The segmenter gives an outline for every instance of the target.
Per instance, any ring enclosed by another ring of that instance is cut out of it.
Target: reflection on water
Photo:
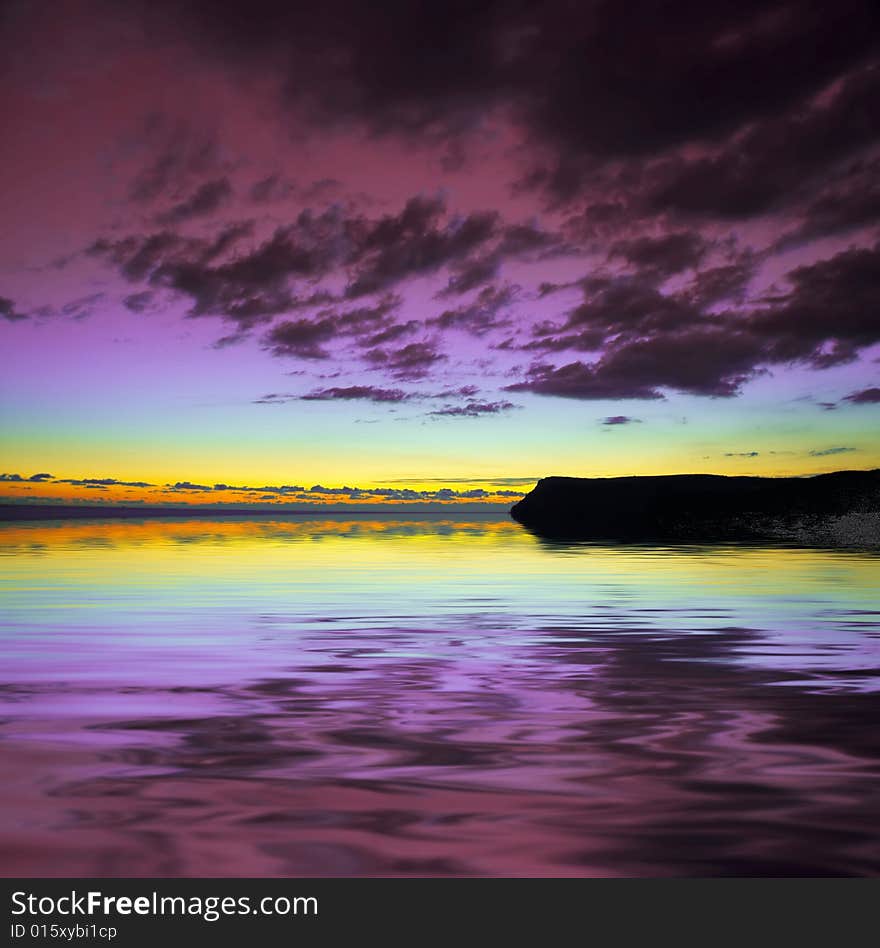
[[[880,874],[880,615],[877,555],[843,551],[542,544],[511,521],[434,519],[417,520],[301,520],[20,523],[0,526],[3,664],[0,680],[0,847],[5,875],[557,875]]]

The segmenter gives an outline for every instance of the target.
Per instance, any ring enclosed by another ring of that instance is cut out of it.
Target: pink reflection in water
[[[878,613],[872,608],[878,561],[868,554],[788,550],[685,550],[543,546],[511,523],[443,521],[430,521],[52,525],[4,527],[2,573],[6,654],[2,688],[0,841],[5,875],[207,876],[228,875],[559,875],[878,874],[877,783],[880,741]]]

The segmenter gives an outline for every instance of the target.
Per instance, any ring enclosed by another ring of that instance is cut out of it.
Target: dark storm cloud
[[[159,223],[165,225],[171,225],[189,220],[193,218],[212,214],[229,201],[233,194],[233,190],[228,178],[224,177],[203,183],[186,199],[176,204],[170,209],[157,217]]]
[[[474,113],[495,97],[492,30],[504,12],[458,0],[442,6],[406,3],[401,0],[367,6],[353,2],[302,4],[270,0],[218,3],[196,0],[186,3],[150,3],[153,29],[177,29],[232,68],[286,72],[285,100],[320,123],[364,122],[375,132],[427,133],[436,125],[447,129],[468,127]]]
[[[696,267],[709,249],[706,242],[697,232],[670,232],[658,237],[642,237],[619,241],[612,245],[609,254],[610,258],[620,258],[637,268],[643,275],[654,274],[661,280],[687,269]]]
[[[393,377],[403,380],[417,380],[425,377],[435,364],[446,359],[446,355],[437,351],[434,344],[428,342],[410,343],[398,350],[377,349],[368,350],[364,356],[368,362],[389,372]]]
[[[806,186],[815,175],[834,167],[835,163],[877,142],[876,103],[880,93],[880,68],[873,64],[845,79],[829,102],[823,101],[795,111],[788,116],[759,123],[714,155],[690,161],[677,157],[655,169],[656,182],[649,188],[649,202],[657,210],[670,210],[721,218],[741,218],[769,212],[802,195]]]
[[[440,297],[464,294],[491,281],[497,275],[499,263],[496,257],[493,256],[466,262],[452,272],[446,287],[437,295]]]
[[[802,222],[781,239],[780,248],[795,246],[814,239],[848,233],[880,222],[880,158],[870,161],[856,161],[849,165],[825,184],[816,188],[801,212]]]
[[[571,215],[565,225],[567,233],[573,240],[595,240],[611,236],[630,222],[631,212],[629,196],[625,195],[615,200],[600,200]],[[516,190],[522,190],[524,184],[520,183]]]
[[[472,303],[447,310],[427,320],[425,325],[443,330],[459,329],[480,337],[489,331],[510,326],[509,306],[516,300],[518,288],[510,286],[498,287],[490,286],[483,289]]]
[[[880,299],[880,248],[855,248],[789,272],[790,289],[746,310],[741,305],[756,263],[752,253],[725,254],[733,261],[698,270],[676,294],[659,292],[660,281],[700,265],[711,245],[692,231],[673,231],[619,240],[612,245],[608,256],[637,268],[628,275],[591,275],[580,283],[585,300],[559,320],[533,325],[531,336],[497,346],[545,353],[596,352],[597,361],[556,366],[538,363],[513,390],[587,398],[658,398],[667,390],[726,397],[737,394],[744,383],[768,366],[801,362],[818,369],[852,360],[863,349],[880,340],[876,314]],[[315,308],[332,297],[312,281],[343,265],[353,275],[346,295],[379,289],[461,259],[464,274],[472,251],[477,264],[504,256],[524,253],[535,247],[560,246],[533,227],[501,228],[495,214],[449,215],[441,198],[415,197],[398,212],[373,219],[331,208],[318,215],[307,210],[255,247],[243,245],[251,231],[245,223],[223,229],[212,239],[185,237],[167,230],[150,236],[96,242],[89,252],[112,261],[127,278],[188,295],[194,301],[190,315],[217,313],[235,321],[242,332],[283,312]],[[329,359],[333,340],[351,338],[364,350],[363,359],[399,379],[421,379],[444,356],[435,342],[416,341],[395,349],[388,345],[419,330],[421,322],[394,318],[401,299],[387,296],[376,303],[353,308],[327,308],[273,325],[263,340],[272,354],[309,359]],[[424,325],[442,332],[458,328],[476,336],[507,326],[518,288],[488,285],[472,301],[429,318]],[[739,303],[740,309],[712,313],[708,308],[720,303]],[[297,296],[293,288],[299,279],[313,284],[307,295]]]
[[[637,338],[641,339],[688,328],[702,322],[702,311],[685,297],[663,294],[657,290],[651,277],[626,276],[586,278],[582,284],[585,301],[571,311],[562,323],[538,323],[533,330],[534,339],[520,347],[525,349],[554,351],[595,351],[613,339]]]
[[[880,243],[871,248],[850,249],[825,260],[795,268],[789,275],[793,290],[783,300],[763,310],[758,310],[747,319],[746,327],[761,343],[760,358],[769,363],[805,362],[816,368],[823,368],[853,360],[859,351],[880,341],[880,320],[876,317],[880,309]]]
[[[268,347],[274,356],[294,356],[307,359],[329,359],[331,354],[323,346],[334,338],[336,330],[335,321],[331,318],[325,318],[314,321],[303,319],[285,321],[272,328],[265,338]]]
[[[422,323],[417,320],[410,320],[405,322],[393,324],[372,335],[358,339],[358,345],[370,348],[379,347],[398,340],[417,331],[422,327]]]
[[[275,112],[286,128],[307,140],[315,128],[341,130],[358,162],[365,132],[417,144],[448,169],[465,170],[490,140],[503,142],[484,175],[508,174],[518,203],[547,199],[554,213],[515,224],[491,207],[460,213],[438,192],[417,194],[379,211],[366,200],[324,207],[342,187],[330,178],[297,185],[286,178],[281,157],[233,167],[214,138],[154,115],[138,134],[138,170],[128,192],[133,212],[159,224],[156,233],[109,233],[88,249],[132,284],[122,303],[140,313],[169,296],[185,299],[192,317],[215,316],[233,323],[217,348],[241,341],[259,325],[266,349],[277,356],[321,360],[342,356],[360,359],[386,376],[374,391],[396,392],[396,380],[423,379],[465,333],[480,340],[501,329],[507,338],[492,349],[527,352],[536,360],[508,389],[574,398],[658,399],[670,392],[729,398],[760,373],[793,364],[819,369],[852,361],[880,339],[880,245],[866,247],[868,229],[880,223],[880,125],[880,6],[861,0],[725,0],[545,2],[357,3],[347,0],[310,4],[273,0],[152,0],[139,10],[147,51],[169,47],[196,73],[182,40],[245,89],[278,89]],[[594,270],[580,282],[563,268],[541,270],[536,322],[521,310],[536,294],[504,284],[535,267],[506,272],[507,264],[533,264],[575,252],[589,257]],[[772,253],[842,234],[851,248],[832,257],[823,243],[788,258],[815,261],[792,269],[764,299],[753,299],[767,271],[781,273]],[[215,236],[188,236],[193,220],[233,203],[232,183],[257,220],[216,226]],[[433,312],[376,299],[423,277],[438,281],[429,290],[443,301]],[[11,321],[27,318],[11,301],[0,297],[0,316]],[[286,215],[282,203],[292,197],[317,207]],[[83,316],[97,301],[66,304],[63,315]],[[399,172],[401,153],[389,150],[388,181]],[[372,198],[387,198],[384,168]]]
[[[742,384],[754,374],[754,345],[750,339],[733,337],[719,328],[672,332],[626,342],[612,348],[594,363],[573,362],[559,367],[540,363],[531,367],[523,381],[506,386],[506,390],[589,400],[622,399],[658,399],[664,397],[661,389],[666,388],[700,395],[729,396],[736,394]]]
[[[329,263],[317,251],[293,238],[289,231],[278,229],[273,236],[255,249],[218,264],[209,262],[217,255],[212,251],[207,260],[165,260],[150,274],[150,283],[190,296],[194,302],[192,315],[223,315],[241,324],[252,325],[301,305],[302,301],[289,291],[289,280],[298,277],[311,277],[323,273]]]
[[[877,97],[880,18],[875,4],[851,0],[833,4],[726,0],[710,5],[689,0],[671,5],[653,0],[624,5],[606,0],[585,3],[455,2],[441,6],[397,2],[368,6],[343,0],[308,7],[274,0],[211,2],[153,3],[150,27],[182,34],[228,69],[284,76],[283,100],[297,120],[347,128],[358,125],[377,135],[401,135],[442,146],[467,161],[466,139],[491,116],[503,113],[525,129],[532,169],[524,180],[566,203],[591,186],[611,193],[584,213],[591,228],[614,227],[666,212],[716,220],[754,216],[786,207],[804,215],[804,236],[877,222],[877,208],[869,184],[822,195],[837,164],[858,160],[879,138],[873,111]],[[402,279],[452,264],[449,293],[473,290],[496,277],[498,259],[472,253],[498,224],[484,214],[444,230],[428,214],[405,238],[390,225],[382,228],[383,240],[354,267],[347,291],[352,297],[388,287]],[[500,237],[502,253],[525,247],[540,251],[540,235],[511,231]],[[168,175],[166,155],[135,189],[151,195]],[[192,145],[178,163],[217,167],[210,148]],[[272,176],[254,185],[253,198],[267,201],[279,188]]]
[[[249,221],[227,226],[210,239],[186,236],[169,229],[152,234],[97,240],[87,252],[114,265],[125,279],[188,296],[192,302],[190,316],[219,315],[248,328],[291,310],[311,308],[333,299],[327,290],[315,290],[315,282],[344,270],[350,275],[345,295],[349,299],[384,292],[410,278],[431,274],[446,266],[457,268],[452,280],[465,279],[462,288],[476,280],[472,269],[480,258],[470,258],[487,246],[495,262],[527,251],[516,245],[501,249],[510,238],[498,230],[499,215],[494,212],[477,212],[462,216],[449,213],[443,199],[418,196],[409,199],[398,213],[372,218],[344,212],[335,205],[318,214],[306,209],[259,244],[247,243],[253,232]],[[375,340],[373,346],[384,344],[415,328],[412,319],[394,335],[389,324],[378,328],[391,334]],[[137,292],[126,299],[135,307],[148,298]],[[297,286],[309,287],[306,293],[298,292]],[[323,338],[317,326],[311,332]]]
[[[28,319],[28,315],[18,310],[14,301],[8,298],[0,296],[0,317],[10,322],[22,321]]]
[[[638,280],[585,280],[586,302],[571,312],[563,325],[538,325],[535,339],[521,348],[602,352],[593,363],[574,362],[561,366],[534,364],[523,381],[509,385],[507,390],[585,399],[662,397],[663,389],[717,397],[736,396],[744,383],[772,366],[799,363],[820,369],[852,361],[861,350],[880,342],[880,247],[852,249],[789,272],[790,290],[765,305],[746,312],[706,313],[685,296],[665,296]]]
[[[311,292],[299,297],[290,290],[290,281],[300,278],[310,279],[324,274],[333,262],[324,249],[315,245],[322,233],[333,226],[331,221],[300,215],[300,219],[289,227],[277,229],[273,235],[255,247],[242,248],[242,242],[252,234],[251,224],[243,222],[228,226],[211,239],[186,237],[168,230],[145,236],[131,236],[115,240],[99,239],[88,250],[89,254],[106,260],[118,268],[122,276],[133,282],[145,281],[154,288],[170,290],[188,297],[192,300],[191,316],[221,315],[247,328],[270,319],[277,314],[328,302],[332,297],[325,292]],[[145,296],[133,294],[137,306]],[[238,251],[234,256],[228,256],[233,247]]]
[[[746,253],[736,262],[706,268],[695,274],[693,279],[683,295],[689,302],[699,307],[708,307],[720,302],[742,302],[755,269],[755,262],[750,254]]]
[[[380,330],[387,329],[393,312],[401,304],[398,297],[387,297],[374,305],[345,310],[324,309],[318,312],[314,317],[283,321],[272,327],[264,339],[266,346],[275,356],[293,356],[309,359],[325,359],[330,357],[330,353],[325,347],[331,340],[349,336],[357,337],[375,333]]]
[[[476,288],[495,275],[503,261],[531,259],[538,253],[548,256],[569,251],[559,237],[532,224],[502,224],[500,215],[493,211],[477,211],[464,215],[451,214],[442,198],[418,196],[408,200],[400,213],[376,219],[352,218],[345,225],[350,251],[347,263],[353,265],[353,276],[346,291],[347,296],[354,297],[383,290],[411,277],[431,274],[447,266],[452,272],[444,294],[458,294]]]
[[[500,105],[509,106],[535,139],[563,155],[638,156],[660,152],[692,140],[717,140],[754,121],[774,117],[813,95],[838,76],[855,68],[879,48],[878,12],[873,4],[848,0],[832,4],[754,0],[665,3],[653,0],[622,4],[607,0],[583,3],[469,2],[458,0],[441,5],[396,1],[371,6],[343,0],[307,6],[276,0],[193,0],[150,5],[157,18],[172,19],[197,45],[235,68],[286,70],[286,100],[316,120],[328,123],[363,122],[372,132],[453,136],[473,127],[480,117]]]
[[[657,335],[651,338],[628,341],[619,346],[612,347],[600,361],[597,370],[598,378],[638,391],[647,383],[654,387],[714,397],[729,397],[738,393],[742,385],[760,371],[755,364],[755,345],[747,335],[729,331],[722,324]]]
[[[412,198],[400,214],[381,219],[360,234],[355,253],[356,275],[345,291],[348,297],[355,297],[384,290],[409,277],[431,273],[450,263],[463,260],[494,236],[498,221],[498,214],[494,212],[477,212],[458,218],[441,219],[445,209],[439,200]]]
[[[724,0],[714,2],[643,0],[624,4],[610,0],[550,0],[544,3],[454,0],[441,5],[393,0],[378,5],[339,0],[314,5],[273,0],[152,0],[136,5],[144,43],[159,48],[166,39],[185,42],[235,79],[264,74],[277,82],[281,110],[296,123],[364,129],[375,135],[401,135],[446,149],[445,161],[458,167],[469,158],[463,142],[482,132],[491,118],[503,114],[524,131],[531,171],[524,180],[568,201],[590,184],[613,184],[608,198],[594,204],[595,215],[629,213],[634,198],[646,208],[727,218],[757,214],[794,199],[803,204],[805,183],[879,140],[872,109],[877,98],[880,19],[877,4],[859,0],[823,4],[805,0]],[[228,171],[216,142],[153,115],[142,132],[143,143],[155,152],[130,187],[135,201],[184,200],[195,181],[217,180]],[[393,254],[353,278],[351,293],[367,292],[401,267],[428,266],[436,251],[426,246],[422,263],[406,263]],[[287,193],[279,173],[251,184],[251,199],[267,202]]]
[[[334,311],[329,311],[337,326],[337,331],[341,334],[361,335],[365,333],[373,332],[382,327],[386,327],[393,314],[401,304],[401,298],[393,295],[387,295],[376,303],[348,309],[338,309]]]
[[[880,388],[876,387],[872,387],[858,391],[846,396],[844,400],[856,405],[871,404],[880,404]]]
[[[750,458],[758,457],[760,453],[756,451],[752,451],[748,452],[726,452],[723,457]]]
[[[481,248],[481,256],[467,257],[453,263],[447,286],[437,294],[438,298],[461,295],[486,284],[496,278],[503,263],[507,261],[538,261],[572,253],[572,246],[559,235],[543,229],[532,223],[519,223],[499,227],[495,235],[498,240],[491,246]]]
[[[508,224],[501,232],[501,238],[495,251],[498,258],[521,258],[540,259],[560,253],[568,252],[569,248],[561,242],[559,236],[546,231],[532,223]]]
[[[844,1],[838,5],[726,0],[709,5],[695,2],[618,4],[608,1],[583,7],[573,4],[567,17],[551,5],[555,29],[546,31],[540,55],[551,75],[550,86],[558,95],[538,98],[533,121],[549,135],[572,148],[611,155],[627,155],[657,152],[693,139],[716,139],[755,119],[772,116],[820,90],[829,81],[877,49],[877,12],[868,4]]]
[[[47,473],[41,472],[30,476],[28,480],[32,482],[42,482],[53,479],[53,475]]]
[[[20,474],[14,473],[0,473],[0,481],[5,482],[21,482],[25,480]]]
[[[117,268],[123,277],[130,281],[139,281],[147,279],[151,282],[162,283],[164,278],[176,267],[209,267],[213,261],[227,253],[230,249],[252,233],[252,227],[249,221],[232,225],[221,230],[211,239],[188,237],[166,230],[146,235],[129,235],[118,239],[99,238],[85,250],[88,255],[103,259]]]

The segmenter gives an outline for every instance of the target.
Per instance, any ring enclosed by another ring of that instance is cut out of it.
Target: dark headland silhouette
[[[807,477],[749,477],[694,474],[603,478],[546,477],[511,509],[511,517],[535,533],[551,539],[584,539],[663,540],[686,542],[775,541],[834,546],[880,546],[880,469],[868,471],[844,471]]]

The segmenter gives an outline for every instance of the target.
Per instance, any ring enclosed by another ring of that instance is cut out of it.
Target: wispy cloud
[[[836,446],[823,449],[815,449],[808,452],[811,457],[821,457],[830,456],[853,452],[857,450],[855,447],[845,446]]]
[[[471,400],[462,405],[451,405],[428,412],[430,416],[461,417],[474,418],[487,415],[496,415],[519,407],[513,403],[508,401],[483,402]]]
[[[635,423],[641,423],[641,419],[625,415],[614,415],[612,416],[608,416],[601,420],[601,424],[605,426],[618,426],[627,425]]]

